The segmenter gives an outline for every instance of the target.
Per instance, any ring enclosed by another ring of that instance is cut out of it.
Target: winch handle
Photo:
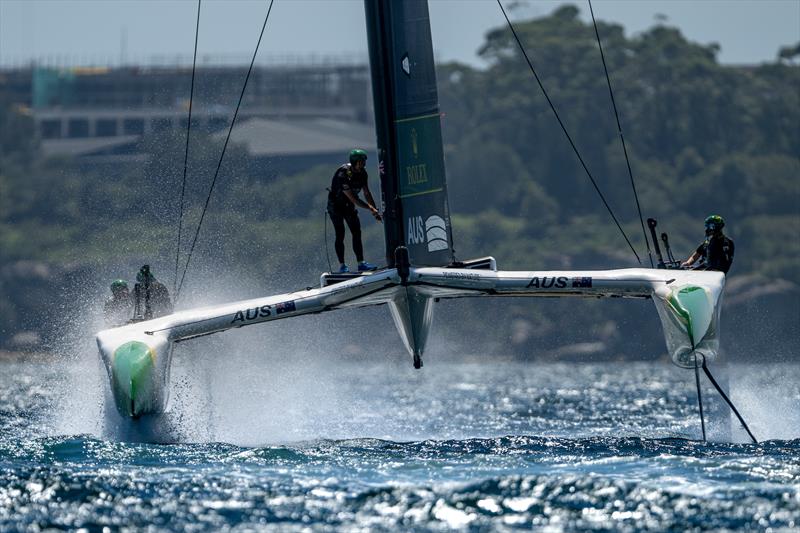
[[[656,233],[657,221],[652,218],[648,218],[647,223],[650,230],[651,235],[651,239],[654,245],[655,252],[658,260],[658,268],[666,268],[658,241]]]
[[[661,233],[661,239],[664,245],[666,254],[669,262],[673,268],[677,262],[674,257],[671,250],[667,233],[663,232],[665,233]]]

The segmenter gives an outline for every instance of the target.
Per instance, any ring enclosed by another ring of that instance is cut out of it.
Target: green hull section
[[[686,284],[661,292],[655,300],[661,319],[669,351],[674,363],[683,368],[694,368],[698,361],[698,355],[709,362],[715,359],[719,349],[718,329],[720,296],[712,288],[693,284]]]
[[[709,297],[703,288],[695,286],[688,286],[674,292],[669,299],[669,303],[679,321],[683,324],[689,337],[690,342],[693,347],[704,337],[712,320],[714,309]]]
[[[114,396],[118,410],[124,416],[136,418],[147,411],[149,400],[152,395],[155,354],[150,347],[140,341],[131,341],[122,345],[114,351],[112,363],[112,385],[114,389]]]

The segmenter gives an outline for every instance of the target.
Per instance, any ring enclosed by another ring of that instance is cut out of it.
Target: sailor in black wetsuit
[[[149,265],[143,265],[137,275],[137,282],[134,287],[134,302],[135,304],[134,315],[135,320],[148,320],[173,313],[173,306],[167,288],[155,278],[150,269]]]
[[[344,238],[345,234],[344,223],[346,222],[352,236],[352,245],[358,264],[358,271],[369,271],[378,268],[364,260],[360,221],[356,209],[356,205],[369,210],[377,221],[381,221],[381,217],[368,186],[367,180],[368,176],[365,169],[367,154],[363,150],[355,149],[350,152],[349,159],[351,163],[340,166],[333,177],[329,191],[327,209],[335,230],[335,249],[340,265],[339,272],[350,272],[344,258]],[[366,202],[357,197],[363,189]]]
[[[724,221],[722,217],[718,215],[711,215],[705,219],[705,227],[706,239],[686,261],[680,266],[687,269],[699,259],[703,259],[697,269],[702,270],[713,270],[727,273],[731,266],[734,255],[734,244],[732,240],[721,233],[724,226]]]

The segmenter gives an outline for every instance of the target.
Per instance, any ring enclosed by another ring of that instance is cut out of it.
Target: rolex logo
[[[418,136],[415,128],[411,128],[411,135],[412,151],[415,158],[419,157],[418,156],[418,145],[417,140]]]

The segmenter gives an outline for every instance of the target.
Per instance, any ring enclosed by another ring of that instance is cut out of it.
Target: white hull
[[[420,366],[433,318],[434,301],[443,298],[522,296],[527,297],[599,297],[652,298],[660,316],[669,352],[677,366],[693,368],[696,354],[700,354],[709,362],[716,357],[718,349],[719,309],[725,276],[718,272],[645,269],[641,268],[597,271],[503,271],[425,267],[410,267],[405,278],[394,268],[360,276],[330,286],[183,311],[156,319],[102,331],[96,335],[100,353],[108,372],[117,407],[123,415],[134,417],[163,412],[167,404],[170,362],[173,344],[191,338],[270,321],[345,308],[388,304],[399,333],[416,366]]]

